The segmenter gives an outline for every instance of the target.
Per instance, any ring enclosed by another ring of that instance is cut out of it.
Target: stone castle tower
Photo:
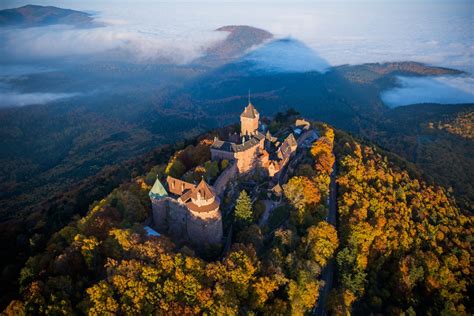
[[[259,114],[258,112],[253,105],[249,102],[248,106],[246,107],[240,117],[241,123],[241,136],[249,136],[256,135],[258,134],[259,122]]]
[[[211,159],[215,161],[225,159],[235,161],[239,173],[243,174],[252,171],[257,167],[261,167],[267,170],[270,177],[272,177],[279,172],[288,162],[291,156],[296,150],[298,145],[295,136],[291,133],[283,140],[272,136],[269,131],[265,136],[259,129],[259,113],[250,101],[240,116],[241,124],[240,140],[237,135],[231,135],[227,141],[220,140],[216,137],[211,147]],[[303,129],[298,128],[299,136],[303,131]]]
[[[169,192],[177,196],[177,198],[170,197],[158,178],[149,194],[152,203],[153,213],[153,221],[158,231],[168,234],[176,238],[186,239],[197,245],[212,244],[217,244],[221,243],[223,232],[222,221],[220,209],[220,201],[213,189],[203,179],[197,186],[168,176],[167,180]]]
[[[194,243],[201,244],[207,243],[212,244],[216,244],[220,242],[223,234],[222,229],[222,222],[220,208],[220,201],[210,186],[203,180],[202,180],[191,193],[190,198],[190,202],[186,203],[187,210],[189,210],[187,224],[187,232],[189,237]]]

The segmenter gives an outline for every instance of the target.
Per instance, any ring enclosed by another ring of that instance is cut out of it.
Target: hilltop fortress
[[[240,135],[236,133],[229,135],[228,140],[221,140],[216,137],[210,147],[212,161],[228,160],[230,164],[214,182],[214,187],[209,185],[203,178],[198,184],[191,183],[168,176],[166,180],[166,189],[157,178],[149,194],[152,203],[153,213],[153,224],[159,232],[168,234],[173,237],[190,241],[197,245],[212,244],[220,244],[223,236],[222,217],[220,207],[220,200],[229,181],[238,175],[250,173],[257,168],[266,171],[269,177],[276,177],[288,163],[300,144],[310,137],[310,124],[304,120],[298,120],[290,131],[283,133],[283,137],[274,137],[260,121],[260,114],[249,101],[240,117],[241,125]]]
[[[267,131],[266,135],[263,134],[264,130],[259,121],[260,115],[250,101],[248,105],[244,110],[240,117],[241,124],[240,141],[238,135],[230,135],[229,141],[222,141],[216,138],[211,147],[211,154],[212,160],[227,159],[236,162],[239,173],[245,173],[251,171],[257,167],[263,168],[267,170],[270,177],[272,177],[282,169],[288,161],[290,157],[297,149],[297,143],[293,133],[291,133],[285,138],[283,142],[280,142]]]

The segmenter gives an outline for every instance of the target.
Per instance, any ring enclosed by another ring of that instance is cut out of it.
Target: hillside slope
[[[405,169],[402,160],[369,144],[362,144],[344,133],[339,132],[336,136],[337,141],[336,150],[339,165],[338,186],[339,225],[338,231],[341,244],[336,257],[338,266],[337,285],[333,294],[331,308],[335,314],[343,314],[348,310],[358,314],[378,313],[385,314],[399,314],[404,313],[465,315],[470,314],[469,295],[472,289],[471,261],[473,253],[470,240],[474,229],[471,215],[463,215],[450,196],[440,187],[427,184]]]
[[[246,312],[277,314],[309,312],[317,302],[321,270],[331,258],[336,257],[339,269],[336,279],[336,287],[328,305],[337,314],[349,311],[397,314],[401,312],[436,313],[443,311],[460,314],[468,314],[469,264],[472,252],[468,239],[472,231],[471,217],[463,216],[443,189],[425,183],[416,177],[416,168],[393,154],[382,151],[369,143],[363,144],[341,131],[334,132],[327,124],[317,124],[321,136],[303,156],[283,187],[283,198],[264,226],[260,226],[259,199],[252,206],[254,217],[251,223],[242,224],[230,213],[225,216],[226,232],[234,227],[232,245],[221,259],[211,256],[204,260],[187,247],[173,242],[165,237],[149,237],[141,226],[151,211],[148,193],[156,175],[163,178],[166,164],[157,165],[148,173],[123,184],[102,200],[91,205],[86,216],[70,223],[50,239],[46,251],[29,259],[20,276],[22,298],[11,303],[7,310],[42,314],[54,312],[129,313],[175,312],[182,313],[236,314]],[[337,231],[325,221],[328,209],[326,202],[333,161],[332,150],[333,144],[339,168],[337,180],[340,187]],[[256,181],[257,187],[265,187],[263,179],[257,176],[234,183],[238,188],[248,188],[248,181]],[[195,146],[189,146],[183,150],[190,153],[202,152],[208,142],[202,141]],[[237,197],[227,194],[223,209]],[[212,139],[212,133],[203,139]],[[201,159],[192,154],[192,160]]]
[[[473,139],[465,136],[470,135],[472,124],[469,120],[469,113],[473,112],[474,108],[473,104],[459,105],[420,104],[392,109],[384,119],[379,120],[376,128],[365,131],[366,137],[384,148],[397,154],[414,163],[423,171],[425,179],[443,186],[455,196],[458,204],[464,212],[470,212],[474,210],[474,168],[474,144]]]

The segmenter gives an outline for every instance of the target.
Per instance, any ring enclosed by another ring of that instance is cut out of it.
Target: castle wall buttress
[[[218,208],[211,212],[205,212],[208,214],[196,214],[192,212],[189,213],[187,225],[187,231],[189,240],[196,244],[201,245],[206,244],[217,244],[221,243],[223,234],[222,220],[220,212]]]

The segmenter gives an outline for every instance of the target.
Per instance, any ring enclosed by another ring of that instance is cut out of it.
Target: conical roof
[[[200,196],[200,200],[201,199],[207,200],[216,196],[212,188],[202,179],[201,181],[192,192],[191,197],[193,199],[198,199],[198,195]]]
[[[241,115],[242,117],[251,118],[256,118],[259,114],[257,110],[255,108],[252,103],[249,102],[248,106],[246,107]]]
[[[157,178],[152,188],[149,193],[149,195],[151,198],[158,199],[168,196],[168,194],[166,190],[161,183],[158,178]]]

